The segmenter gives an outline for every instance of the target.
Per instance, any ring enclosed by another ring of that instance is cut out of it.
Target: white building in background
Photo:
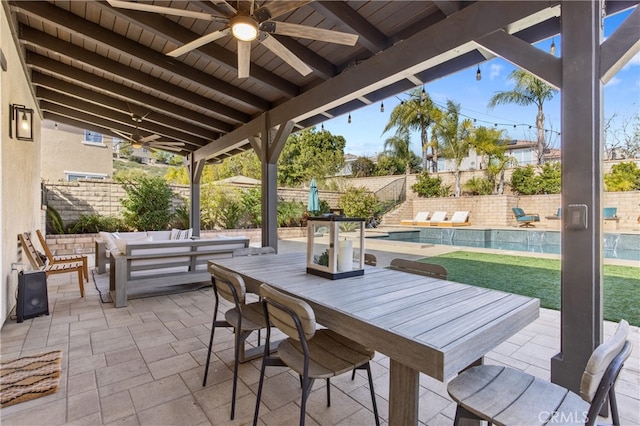
[[[114,139],[94,132],[56,123],[50,120],[43,120],[41,128],[42,151],[41,160],[41,179],[48,182],[71,181],[82,179],[107,179],[113,175],[113,149]]]

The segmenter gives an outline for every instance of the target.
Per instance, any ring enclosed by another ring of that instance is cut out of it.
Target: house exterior
[[[507,147],[506,154],[516,160],[518,166],[537,165],[536,141],[514,140],[506,140]],[[473,170],[486,169],[485,158],[477,153],[474,149],[470,149],[468,156],[461,162],[460,170]],[[442,172],[455,170],[454,164],[453,160],[442,158],[438,158],[438,171]],[[560,161],[560,149],[547,149],[544,155],[544,162],[553,162]]]
[[[80,179],[105,179],[111,177],[113,173],[113,150],[114,138],[97,133],[54,122],[50,120],[43,120],[41,128],[42,145],[41,168],[41,177],[43,181],[56,182],[64,181],[68,182]]]

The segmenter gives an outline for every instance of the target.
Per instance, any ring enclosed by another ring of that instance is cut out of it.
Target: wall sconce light
[[[10,104],[10,112],[9,135],[10,139],[14,137],[19,140],[33,141],[33,109],[27,108],[24,105]]]

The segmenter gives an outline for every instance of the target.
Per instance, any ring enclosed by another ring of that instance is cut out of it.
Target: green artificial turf
[[[560,261],[555,259],[513,256],[460,251],[420,260],[424,262],[439,264],[447,268],[449,280],[508,292],[533,297],[539,298],[541,307],[560,310]],[[604,319],[616,322],[623,318],[633,325],[640,326],[640,268],[610,265],[604,265]]]

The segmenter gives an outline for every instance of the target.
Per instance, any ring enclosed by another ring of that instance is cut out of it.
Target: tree
[[[343,209],[346,216],[351,217],[359,217],[367,219],[373,217],[376,209],[377,201],[376,196],[364,187],[355,188],[355,186],[347,189],[343,195],[339,198],[338,203],[339,207]]]
[[[537,109],[536,121],[537,137],[536,151],[538,164],[542,164],[545,151],[548,148],[544,128],[545,118],[543,108],[545,102],[552,99],[558,91],[549,85],[523,70],[515,69],[509,76],[515,83],[514,87],[511,91],[498,92],[490,99],[489,106],[491,108],[501,104],[514,104],[524,106],[535,105]]]
[[[502,139],[504,131],[493,128],[488,128],[483,125],[475,129],[472,144],[477,153],[483,157],[482,162],[486,170],[487,176],[493,187],[492,193],[497,194],[503,194],[505,180],[504,176],[506,168],[515,162],[514,158],[506,155],[507,146]]]
[[[463,160],[468,157],[469,152],[473,135],[473,125],[471,119],[465,119],[461,121],[459,116],[460,106],[461,105],[449,100],[447,103],[447,109],[443,113],[434,126],[433,130],[438,140],[440,151],[442,156],[452,161],[454,166],[455,186],[455,196],[457,197],[461,195],[460,174],[460,167]]]
[[[403,101],[397,106],[393,110],[390,115],[388,123],[383,131],[384,134],[393,128],[397,128],[396,133],[401,134],[405,131],[408,135],[412,130],[416,130],[420,132],[420,136],[422,152],[422,162],[423,170],[429,170],[428,163],[428,149],[431,148],[432,156],[432,163],[431,171],[437,172],[438,147],[437,141],[433,139],[429,140],[427,132],[434,122],[437,115],[438,109],[424,89],[415,89],[410,93],[408,101]]]
[[[605,150],[605,159],[613,160],[614,159],[632,159],[640,156],[640,115],[637,114],[631,117],[624,117],[620,118],[619,125],[615,128],[617,113],[610,117],[604,124]]]
[[[344,149],[346,142],[342,136],[336,136],[325,130],[319,132],[312,128],[289,136],[278,161],[278,181],[280,185],[295,187],[309,181],[313,178],[322,178],[335,175],[344,165]]]
[[[397,158],[401,162],[403,163],[405,169],[405,173],[408,174],[411,172],[411,163],[415,155],[410,148],[410,137],[409,132],[405,129],[401,129],[392,137],[385,140],[384,145],[385,154],[389,156]]]
[[[376,168],[376,166],[373,161],[368,158],[363,156],[358,156],[351,164],[351,173],[353,177],[368,177],[374,175]]]

